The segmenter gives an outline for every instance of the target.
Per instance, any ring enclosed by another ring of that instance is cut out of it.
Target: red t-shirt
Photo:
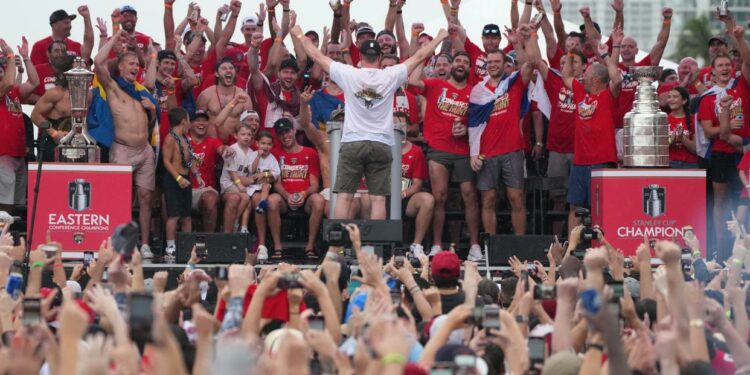
[[[408,152],[402,154],[402,178],[411,180],[415,178],[425,181],[428,177],[426,158],[421,148],[413,144]]]
[[[470,85],[474,85],[480,82],[487,74],[487,70],[486,53],[466,37],[464,48],[471,58],[471,67],[468,82]],[[512,45],[510,44],[503,48],[503,52],[507,53],[514,50]]]
[[[163,88],[162,96],[155,95],[160,105],[159,107],[161,111],[159,119],[159,125],[160,147],[163,146],[163,143],[168,135],[171,127],[168,117],[168,113],[170,109],[167,102],[168,95]],[[183,96],[181,85],[181,79],[175,79],[175,93],[177,104],[177,106],[182,106]]]
[[[220,139],[212,137],[206,136],[201,143],[196,143],[191,136],[191,143],[194,161],[206,185],[220,191],[217,183],[216,174],[216,167],[218,156],[217,152],[223,145]],[[200,188],[196,178],[191,173],[191,181],[193,188]]]
[[[565,57],[565,51],[558,46],[556,50],[555,55],[551,58],[549,60],[549,66],[554,69],[561,70],[561,60],[564,55]]]
[[[488,120],[485,128],[482,132],[480,139],[480,153],[488,158],[494,156],[507,154],[515,151],[524,149],[524,137],[521,128],[521,109],[523,98],[526,88],[520,75],[518,73],[506,93],[495,100],[495,104]],[[484,85],[489,89],[494,91],[496,87],[490,85],[489,81]]]
[[[296,153],[288,152],[282,149],[275,151],[274,155],[279,163],[281,171],[281,183],[284,189],[289,193],[295,193],[304,191],[310,187],[311,179],[316,179],[320,177],[320,167],[318,153],[312,148],[302,146],[300,151]]]
[[[146,52],[146,50],[152,38],[145,34],[136,31],[134,35],[135,35],[136,47]],[[117,58],[117,56],[120,51],[116,51],[115,49],[112,49],[109,54],[108,58],[111,59]],[[112,38],[109,36],[108,40]]]
[[[2,140],[0,143],[0,155],[5,155],[13,157],[24,157],[26,154],[26,135],[20,96],[20,88],[16,84],[0,102],[0,132]]]
[[[707,88],[709,88],[713,86],[713,68],[712,66],[709,66],[702,68],[699,73],[699,78],[704,84]],[[733,66],[731,76],[734,77],[736,76],[736,71]]]
[[[56,86],[57,79],[55,75],[55,71],[49,63],[43,63],[35,66],[40,82],[34,91],[34,94],[41,97],[46,91],[51,89]]]
[[[53,41],[52,36],[47,37],[34,43],[32,49],[30,58],[33,64],[36,65],[44,64],[49,62],[48,55],[47,55],[49,46]],[[68,55],[77,56],[81,56],[81,44],[66,37],[65,42]]]
[[[282,289],[275,295],[267,297],[264,301],[261,316],[262,318],[267,319],[285,321],[285,322],[289,320],[289,306],[287,290]],[[243,301],[243,311],[242,316],[244,317],[247,312],[250,303],[257,288],[257,284],[251,284],[248,288]],[[219,321],[223,321],[226,310],[226,303],[223,299],[219,299],[216,316]],[[303,300],[299,306],[299,311],[305,311],[307,308]]]
[[[577,104],[577,114],[575,123],[574,164],[583,166],[617,162],[613,109],[616,101],[608,87],[597,94],[589,94],[585,89],[584,85],[574,80],[573,85],[574,100]]]
[[[455,138],[452,133],[453,124],[455,119],[460,119],[462,124],[467,125],[469,100],[471,89],[469,85],[461,89],[457,89],[448,81],[437,79],[423,79],[424,87],[419,94],[425,97],[426,105],[423,130],[425,140],[430,147],[439,151],[462,155],[469,155],[468,137]]]
[[[750,94],[747,82],[742,75],[735,83],[734,88],[728,88],[725,92],[735,98],[730,108],[730,122],[742,122],[742,128],[736,129],[732,128],[732,133],[737,135],[744,136],[748,136],[748,119],[745,113],[750,113],[750,100],[747,99]],[[716,95],[705,96],[701,101],[698,112],[698,121],[708,120],[712,121],[712,127],[719,127],[719,107]],[[734,153],[738,151],[735,148],[718,138],[713,139],[712,148],[712,152]]]
[[[668,114],[668,120],[670,127],[670,136],[673,141],[672,142],[669,150],[670,160],[676,161],[680,161],[688,163],[698,163],[698,156],[691,152],[681,143],[677,143],[674,141],[681,131],[683,138],[694,139],[695,131],[694,124],[691,122],[690,126],[688,126],[686,117],[678,118]]]
[[[547,146],[548,150],[560,153],[574,153],[574,148],[575,121],[577,116],[576,111],[577,107],[573,97],[573,92],[565,87],[562,77],[555,71],[549,69],[547,78],[544,82],[546,92],[551,102],[551,107],[547,140]]]
[[[621,63],[618,66],[623,76],[620,93],[617,99],[617,104],[615,116],[615,124],[616,128],[623,128],[623,121],[625,114],[632,109],[635,98],[635,93],[638,86],[638,80],[633,78],[628,72],[630,69]],[[649,54],[633,66],[651,66],[652,64],[651,56]]]

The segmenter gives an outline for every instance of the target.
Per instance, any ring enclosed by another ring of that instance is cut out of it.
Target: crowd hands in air
[[[0,280],[9,280],[0,292],[0,374],[134,374],[143,373],[172,374],[297,374],[320,373],[359,374],[425,374],[440,370],[463,374],[748,374],[750,354],[747,339],[750,328],[746,304],[750,239],[735,220],[728,227],[736,236],[731,257],[722,265],[703,259],[700,240],[691,233],[677,241],[644,241],[629,258],[602,238],[603,246],[587,249],[579,256],[582,226],[574,228],[566,245],[555,241],[548,250],[549,267],[514,256],[509,260],[510,270],[501,277],[482,277],[482,267],[471,261],[461,263],[455,253],[446,250],[433,257],[379,259],[361,248],[359,228],[353,224],[346,225],[358,263],[357,272],[339,257],[339,248],[332,247],[316,270],[303,270],[286,263],[258,268],[249,263],[229,265],[220,271],[201,269],[194,250],[186,268],[172,281],[164,270],[145,280],[140,252],[135,248],[129,258],[109,240],[103,242],[95,259],[75,266],[68,276],[62,264],[62,246],[52,240],[29,253],[29,273],[22,272],[26,244],[5,233],[0,239]],[[25,286],[9,286],[13,277],[22,277]],[[45,246],[56,246],[57,252],[44,252]]]

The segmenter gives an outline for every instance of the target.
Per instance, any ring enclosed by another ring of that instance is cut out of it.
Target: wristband
[[[196,269],[196,265],[192,263],[188,262],[186,265],[186,269],[190,270],[194,270]]]
[[[604,352],[604,347],[602,344],[594,343],[586,343],[586,349],[587,353],[590,349],[594,349],[597,350],[601,352]]]
[[[480,154],[479,156],[478,154],[478,159],[481,161],[485,161],[486,159],[486,157],[484,155]]]
[[[182,177],[183,176],[179,175],[175,178],[176,182],[180,183],[179,182],[181,181]]]
[[[529,321],[529,316],[521,315],[520,314],[515,316],[515,321],[518,323],[528,323]]]
[[[667,25],[671,24],[671,20],[670,18],[666,18],[663,20],[663,24],[666,25]]]
[[[260,22],[256,24],[258,27],[262,28],[264,25],[264,23],[262,22]]]
[[[557,11],[553,11],[553,15],[556,16],[560,16],[561,14],[561,12]]]
[[[56,268],[64,268],[64,264],[62,263],[55,263],[53,267]]]
[[[283,40],[284,39],[280,36],[276,36],[278,37],[275,37],[275,42],[281,43]]]
[[[599,58],[603,59],[607,58],[609,55],[609,53],[605,53],[599,56],[601,57]]]
[[[166,3],[164,6],[166,9],[171,9],[173,8],[173,4]]]
[[[41,268],[45,267],[45,263],[41,261],[37,261],[33,263],[32,264],[32,268]]]
[[[381,362],[384,364],[395,364],[404,365],[407,363],[407,359],[404,355],[392,353],[393,354],[387,354],[382,357]]]
[[[290,9],[283,9],[283,12],[287,13],[290,12]]]
[[[695,251],[694,253],[693,251],[693,256],[696,257],[700,257],[702,255],[700,251]]]
[[[622,46],[620,45],[613,45],[612,49],[613,48],[619,48]]]
[[[241,180],[242,179],[238,178],[233,181],[233,182],[238,185],[241,184]]]
[[[399,10],[395,13],[397,13],[397,15],[399,15],[403,13],[401,10]]]
[[[447,0],[440,0],[440,3],[443,4],[448,4],[449,1]],[[515,1],[517,0],[513,0]]]
[[[704,323],[703,320],[699,319],[693,319],[689,321],[689,326],[691,327],[702,328],[704,327]]]
[[[100,38],[107,38],[108,35],[106,34],[100,34]]]
[[[733,264],[741,266],[743,265],[743,260],[741,259],[733,259],[732,262]]]
[[[268,11],[269,14],[275,14],[275,9],[273,8],[269,8]]]
[[[415,37],[418,37],[419,35],[419,33],[415,31],[412,31],[411,35]]]

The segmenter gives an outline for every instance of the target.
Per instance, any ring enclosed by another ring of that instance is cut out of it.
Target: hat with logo
[[[199,109],[195,111],[195,112],[191,117],[191,121],[193,121],[200,117],[203,117],[208,120],[210,118],[208,113],[207,111],[202,109]]]
[[[433,256],[431,263],[432,276],[445,279],[459,278],[460,274],[460,261],[457,255],[451,251],[442,251]]]
[[[259,21],[257,16],[255,15],[251,15],[246,17],[245,17],[242,22],[242,27],[248,26],[252,25],[257,27],[258,21]]]
[[[250,117],[254,117],[258,119],[259,120],[260,118],[257,112],[252,110],[246,110],[248,111],[244,111],[240,116],[240,122],[244,122],[245,120],[246,119]]]
[[[129,5],[125,5],[120,8],[120,12],[123,13],[129,12],[134,14],[137,15],[137,11],[136,10],[133,6]]]
[[[274,129],[276,134],[278,135],[289,130],[292,130],[294,126],[292,122],[287,118],[279,118],[274,124]]]
[[[50,16],[49,20],[50,24],[53,24],[59,21],[65,20],[66,19],[73,20],[78,16],[74,14],[69,14],[64,10],[60,9],[53,12]]]
[[[482,32],[482,36],[501,36],[501,34],[499,26],[495,24],[489,24],[485,25]]]
[[[363,42],[360,50],[362,55],[374,57],[379,57],[382,52],[379,43],[374,40],[368,40]]]
[[[363,24],[357,29],[356,34],[356,38],[360,38],[360,35],[368,33],[375,37],[376,33],[372,27],[366,24]]]

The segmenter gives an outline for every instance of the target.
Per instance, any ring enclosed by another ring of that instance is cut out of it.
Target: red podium
[[[112,234],[116,226],[130,222],[132,201],[132,167],[128,165],[106,164],[43,163],[33,240],[32,249],[46,242],[46,232],[50,233],[51,240],[61,243],[64,258],[82,258],[84,251],[98,251],[101,242]],[[29,163],[28,168],[28,202],[34,202],[34,183],[37,172],[37,163]],[[27,222],[30,227],[32,210],[29,206]]]
[[[591,196],[591,211],[593,224],[601,226],[608,241],[614,246],[622,250],[625,255],[634,255],[639,244],[643,242],[644,236],[657,240],[670,240],[674,237],[679,240],[682,236],[684,226],[692,226],[695,234],[702,241],[706,241],[706,174],[704,170],[650,169],[606,169],[592,171]]]

